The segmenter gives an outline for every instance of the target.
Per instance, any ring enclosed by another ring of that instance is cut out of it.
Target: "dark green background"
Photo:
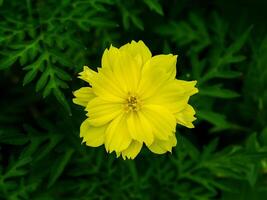
[[[0,200],[59,200],[124,199],[166,199],[197,200],[215,199],[234,200],[267,200],[267,89],[267,36],[266,31],[267,3],[260,0],[213,1],[179,0],[146,0],[142,1],[126,0],[0,0],[0,149]],[[179,55],[177,66],[177,78],[187,80],[198,80],[199,93],[191,98],[190,103],[197,111],[196,128],[191,130],[177,125],[178,146],[173,149],[172,154],[156,155],[144,148],[135,160],[116,159],[114,154],[106,154],[104,147],[92,148],[82,145],[79,136],[79,126],[86,116],[82,108],[72,103],[72,92],[86,84],[77,78],[77,73],[82,70],[83,65],[88,65],[94,69],[99,66],[103,50],[112,44],[118,47],[130,41],[143,39],[154,54],[171,53]]]

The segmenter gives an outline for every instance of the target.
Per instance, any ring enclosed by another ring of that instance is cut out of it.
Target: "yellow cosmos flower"
[[[177,56],[170,54],[153,56],[147,46],[141,41],[137,42],[133,41],[119,48],[112,46],[104,51],[102,58],[102,67],[96,72],[85,66],[79,77],[88,83],[89,87],[84,87],[74,92],[74,103],[85,107],[88,117],[82,124],[80,130],[80,135],[87,146],[96,147],[104,144],[107,152],[111,152],[115,151],[118,156],[122,155],[123,159],[127,158],[134,159],[140,151],[143,145],[146,145],[153,153],[162,154],[171,150],[177,144],[175,133],[177,123],[190,128],[194,127],[192,123],[195,119],[194,115],[195,111],[188,103],[189,97],[199,91],[195,87],[197,81],[184,81],[175,79],[176,73],[176,64]]]

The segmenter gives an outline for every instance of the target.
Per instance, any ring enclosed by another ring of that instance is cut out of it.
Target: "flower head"
[[[176,73],[176,64],[177,56],[173,54],[152,56],[150,51],[146,45],[141,41],[137,42],[133,41],[119,48],[112,46],[104,51],[102,58],[101,68],[96,72],[85,66],[79,77],[88,83],[88,87],[84,87],[74,92],[74,103],[84,106],[88,117],[82,124],[80,130],[80,135],[88,146],[97,147],[104,144],[107,152],[111,152],[115,151],[117,155],[126,158],[134,159],[140,151],[144,144],[154,153],[161,154],[171,150],[177,144],[175,133],[177,123],[190,128],[194,127],[192,123],[195,119],[194,115],[195,111],[188,103],[189,97],[199,91],[195,87],[196,81],[184,81],[175,79]]]

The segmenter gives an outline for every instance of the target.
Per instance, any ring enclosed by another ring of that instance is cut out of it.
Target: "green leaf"
[[[50,94],[52,90],[55,86],[53,81],[52,81],[50,77],[49,80],[47,84],[44,89],[43,93],[43,97],[45,98]]]
[[[236,78],[242,75],[242,73],[237,71],[227,70],[228,71],[223,70],[221,71],[217,71],[214,75],[219,78],[231,78],[229,79],[233,78]]]
[[[214,111],[202,110],[198,110],[197,115],[199,118],[205,120],[218,127],[225,129],[227,129],[231,127],[231,124],[227,121],[225,116],[221,114],[213,112]]]
[[[130,20],[128,12],[125,10],[123,10],[122,15],[122,19],[123,25],[126,30],[128,30],[130,26],[130,23],[129,18]]]
[[[48,187],[51,187],[56,181],[63,172],[65,168],[70,160],[72,155],[73,155],[74,151],[75,150],[69,149],[68,149],[61,158],[57,159],[55,163],[51,166],[50,179],[49,177]]]
[[[16,161],[16,162],[12,164],[14,165],[9,166],[7,171],[4,175],[3,178],[6,179],[19,176],[22,176],[26,174],[28,170],[24,168],[33,160],[29,157],[23,157],[25,158],[21,158],[17,160]]]
[[[144,0],[144,3],[152,10],[158,13],[158,14],[163,15],[163,11],[161,6],[157,0]]]
[[[42,131],[40,134],[40,131],[35,129],[29,125],[24,125],[24,128],[30,141],[29,145],[27,145],[27,149],[26,147],[21,156],[28,157],[34,157],[33,162],[36,162],[42,160],[46,156],[61,142],[62,138],[62,136],[56,128],[50,124],[45,120],[39,117],[38,122],[39,124],[40,122],[40,126],[45,128],[44,129],[46,130],[45,135]]]
[[[12,55],[4,58],[5,59],[0,60],[0,70],[2,70],[8,68],[13,64],[16,62],[17,58],[15,54]]]
[[[48,81],[49,77],[50,73],[49,75],[49,70],[46,69],[41,75],[41,76],[37,82],[36,86],[36,90],[37,92],[44,88]]]
[[[187,151],[190,157],[194,160],[198,160],[200,155],[200,153],[198,149],[185,137],[184,137],[179,134],[177,138],[179,139],[178,142],[178,146],[181,145],[182,146],[186,149],[187,149]],[[178,148],[179,148],[179,147],[176,147]]]
[[[262,200],[267,196],[267,192],[266,188],[262,187],[260,186],[262,185],[257,185],[253,187],[246,182],[241,180],[230,180],[228,181],[228,185],[231,185],[235,190],[231,192],[222,191],[222,200]],[[229,183],[229,181],[230,181],[232,182]]]
[[[260,166],[259,163],[255,162],[254,164],[250,165],[250,169],[247,174],[247,178],[249,183],[252,187],[255,186],[256,183],[258,178]]]
[[[25,65],[28,60],[28,56],[27,53],[25,53],[21,55],[19,61],[22,66]]]
[[[57,75],[61,80],[67,81],[72,79],[70,75],[63,70],[57,67],[54,67],[53,69]]]
[[[130,17],[134,25],[141,30],[144,30],[144,27],[143,23],[140,19],[140,18],[134,15],[130,15]]]
[[[74,65],[73,61],[64,54],[56,50],[50,50],[49,53],[52,57],[56,59],[56,61],[57,61],[62,65],[68,67],[70,67]]]
[[[226,56],[221,59],[223,59],[222,64],[228,64],[241,62],[245,60],[246,58],[246,57],[242,55],[234,56],[230,55],[226,55]]]
[[[213,26],[211,27],[214,32],[218,35],[218,41],[221,46],[224,47],[225,43],[225,37],[227,33],[228,29],[228,24],[225,20],[220,17],[219,17],[218,13],[213,13],[212,18],[213,16]]]
[[[266,127],[261,131],[260,138],[260,142],[265,146],[267,146],[267,127]]]
[[[5,128],[1,128],[0,133],[0,143],[6,144],[17,145],[22,145],[26,144],[29,140],[25,135],[21,133],[17,130]]]
[[[39,69],[36,68],[32,68],[32,70],[28,71],[25,76],[23,80],[23,86],[24,86],[32,81],[36,76],[38,72],[37,70]]]
[[[201,155],[201,159],[204,160],[208,159],[216,149],[218,145],[219,141],[219,139],[217,138],[213,140],[206,146],[205,146],[203,151]]]
[[[239,37],[238,38],[233,44],[228,47],[226,51],[227,53],[227,55],[231,55],[237,53],[244,45],[247,40],[248,36],[249,36],[252,29],[252,26],[249,28]]]
[[[58,88],[54,88],[53,90],[53,94],[54,94],[56,98],[59,102],[66,110],[71,117],[72,114],[71,109],[64,95]]]
[[[205,96],[207,96],[219,98],[235,98],[241,96],[236,92],[228,89],[224,89],[219,85],[214,85],[216,86],[205,87],[201,87],[200,91],[199,89],[199,94]]]
[[[118,24],[117,23],[107,19],[103,18],[96,17],[91,19],[90,19],[89,23],[91,26],[105,28],[111,28],[118,27]]]

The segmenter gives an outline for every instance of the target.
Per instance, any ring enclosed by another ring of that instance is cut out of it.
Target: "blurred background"
[[[147,0],[141,1],[131,0],[0,0],[0,165],[0,200],[45,200],[138,199],[164,199],[199,200],[219,199],[228,200],[263,200],[267,199],[267,75],[267,11],[267,2],[260,0],[201,0]],[[178,143],[171,154],[155,155],[145,149],[133,160],[116,159],[115,154],[106,154],[104,147],[94,148],[86,147],[79,137],[79,126],[85,118],[85,113],[82,108],[72,103],[72,92],[85,84],[76,77],[85,64],[94,69],[99,68],[103,50],[111,45],[118,47],[132,40],[141,40],[149,46],[153,54],[166,53],[178,54],[177,71],[177,78],[185,80],[197,80],[200,92],[191,98],[190,103],[197,111],[196,128],[190,130],[177,125]]]

